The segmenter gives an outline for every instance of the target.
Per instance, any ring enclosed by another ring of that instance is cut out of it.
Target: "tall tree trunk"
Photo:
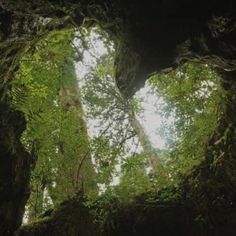
[[[133,113],[131,117],[130,115],[130,120],[131,124],[137,135],[140,143],[143,149],[144,153],[148,160],[149,164],[152,169],[155,169],[162,164],[159,157],[153,148],[149,138],[147,134],[145,132],[143,127],[139,121],[135,116]]]
[[[162,166],[161,161],[159,157],[154,149],[148,136],[145,132],[144,128],[139,121],[136,116],[133,108],[128,101],[129,113],[128,112],[129,117],[129,120],[131,124],[132,127],[136,133],[138,137],[140,144],[142,147],[145,155],[148,161],[149,165],[153,170],[158,170],[156,169]]]
[[[77,113],[78,117],[78,131],[84,138],[84,143],[80,147],[80,155],[78,158],[78,163],[75,169],[74,180],[74,184],[77,191],[81,191],[86,194],[93,192],[97,192],[97,185],[95,180],[96,178],[96,173],[93,165],[91,156],[89,148],[89,139],[86,122],[84,119],[84,113],[80,95],[79,88],[76,78],[75,70],[74,66],[71,66],[73,77],[69,84],[62,86],[60,90],[60,94],[61,100],[66,110]]]

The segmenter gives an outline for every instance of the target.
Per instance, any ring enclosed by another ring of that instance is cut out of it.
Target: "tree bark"
[[[98,189],[96,183],[96,174],[92,160],[90,151],[89,146],[89,138],[87,130],[87,126],[86,122],[84,118],[84,113],[80,95],[78,83],[76,77],[75,71],[73,71],[73,81],[70,82],[70,84],[62,86],[59,93],[62,102],[64,106],[67,111],[75,112],[78,117],[78,133],[84,137],[84,143],[79,147],[79,153],[77,166],[75,168],[74,179],[74,183],[76,191],[80,191],[86,194],[93,192],[97,192]],[[71,66],[71,69],[75,70],[74,66]]]
[[[129,118],[131,125],[135,131],[138,137],[140,143],[143,149],[143,151],[148,161],[150,167],[154,170],[158,169],[157,168],[162,166],[161,161],[159,157],[155,151],[148,136],[145,132],[144,128],[139,121],[133,112],[130,112],[129,114]]]

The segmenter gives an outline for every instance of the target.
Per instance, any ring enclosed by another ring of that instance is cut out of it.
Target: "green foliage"
[[[131,108],[127,100],[122,95],[116,85],[114,73],[114,52],[112,51],[103,55],[99,58],[96,66],[88,72],[83,81],[83,85],[81,89],[83,98],[86,108],[86,117],[96,122],[97,128],[100,127],[98,133],[90,140],[92,149],[93,156],[98,174],[98,179],[100,184],[105,184],[106,188],[108,188],[116,171],[115,166],[119,164],[120,160],[127,155],[127,142],[129,141],[133,144],[135,135],[134,131],[129,121],[128,113]],[[138,107],[136,101],[135,106]]]
[[[15,80],[13,82],[13,88],[12,92],[13,98],[13,104],[25,113],[29,119],[30,114],[40,112],[41,107],[51,107],[56,97],[55,96],[60,86],[60,77],[63,73],[64,65],[73,55],[73,50],[70,43],[74,34],[72,30],[66,30],[64,31],[56,31],[51,33],[32,48],[21,58],[20,69],[16,76]],[[26,98],[28,102],[24,102]]]
[[[150,191],[152,184],[146,170],[147,166],[147,161],[144,155],[142,154],[137,154],[131,157],[127,157],[124,161],[121,167],[120,180],[119,186],[115,187],[115,191],[117,195],[121,200],[121,201],[126,202],[132,201],[133,198],[148,191]]]
[[[119,158],[118,157],[122,156],[122,152],[121,149],[109,143],[109,140],[103,137],[95,137],[95,138],[91,140],[91,151],[94,155],[94,160],[96,164],[97,174],[98,172],[97,179],[98,183],[107,185],[108,187],[111,182],[113,177],[115,165],[119,164],[118,163]]]
[[[169,147],[171,151],[167,153],[166,159],[168,164],[172,171],[172,176],[180,174],[185,174],[191,170],[193,166],[198,164],[204,157],[209,138],[217,128],[219,118],[224,111],[225,93],[221,86],[220,77],[207,65],[201,65],[192,63],[188,63],[168,74],[162,75],[156,75],[151,78],[150,83],[152,86],[164,100],[165,104],[160,112],[163,115],[168,119],[168,117],[174,116],[174,122],[171,123],[172,127],[168,126],[168,124],[163,124],[163,129],[164,135],[169,135],[165,133],[166,126],[170,137],[173,141]]]
[[[71,44],[74,37],[74,30],[64,30],[50,33],[47,37],[42,40],[23,57],[20,66],[20,68],[13,83],[11,93],[13,101],[13,106],[25,113],[28,122],[27,129],[22,137],[22,141],[27,149],[35,157],[36,167],[32,173],[31,186],[31,197],[28,204],[28,211],[30,219],[36,217],[53,204],[54,205],[71,196],[78,190],[76,175],[77,169],[80,162],[88,150],[88,140],[87,133],[82,121],[83,113],[82,108],[79,104],[79,93],[76,89],[76,79],[73,61],[74,54],[74,50]]]

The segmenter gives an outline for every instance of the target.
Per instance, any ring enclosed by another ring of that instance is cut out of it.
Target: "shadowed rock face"
[[[62,1],[20,1],[2,0],[0,6],[0,76],[1,80],[0,87],[0,207],[0,235],[11,235],[20,225],[24,207],[29,194],[28,188],[31,170],[33,165],[32,157],[25,151],[19,140],[21,134],[25,128],[25,117],[19,112],[11,109],[6,93],[10,87],[9,83],[18,67],[19,59],[23,51],[53,29],[66,27],[71,24],[70,17],[80,26],[86,16],[96,19],[115,41],[117,45],[116,68],[116,77],[118,86],[125,95],[130,96],[143,85],[146,79],[151,73],[169,70],[188,60],[196,60],[214,65],[220,71],[224,71],[225,82],[229,88],[234,87],[235,81],[234,73],[236,66],[236,25],[235,21],[236,5],[235,0],[216,1],[212,0],[207,1],[199,0],[181,0],[133,1],[122,0],[115,2],[109,0],[79,1],[74,0]],[[229,154],[231,161],[235,159],[231,142],[226,143],[225,152]],[[42,25],[42,19],[55,19],[52,23]],[[231,119],[235,109],[231,102],[229,115]],[[209,178],[196,169],[198,178]],[[222,122],[227,126],[227,122],[235,122],[230,119]],[[215,173],[211,173],[211,179],[217,178]],[[231,140],[234,140],[235,133],[232,132]],[[229,176],[226,170],[222,176]],[[229,170],[233,171],[235,166]],[[207,159],[212,161],[212,157]],[[230,145],[231,149],[226,148]],[[226,72],[230,73],[229,77]],[[226,193],[232,186],[227,189]]]
[[[1,116],[0,125],[1,129],[0,138],[0,200],[0,235],[12,235],[13,232],[12,229],[16,229],[20,225],[22,220],[22,216],[24,212],[24,207],[26,203],[30,193],[29,189],[30,171],[30,167],[32,164],[32,160],[30,155],[25,151],[23,146],[19,140],[21,132],[25,129],[25,121],[22,113],[10,110],[8,106],[1,105],[0,106]]]
[[[79,26],[83,21],[84,17],[94,18],[110,35],[116,41],[118,51],[116,60],[117,74],[117,83],[123,92],[132,95],[139,87],[143,85],[147,76],[154,72],[167,71],[190,59],[206,61],[220,68],[230,70],[235,67],[235,55],[236,47],[235,38],[236,31],[235,27],[236,4],[234,0],[218,1],[211,0],[207,1],[167,0],[151,0],[144,2],[132,0],[130,1],[121,0],[114,2],[108,0],[104,1],[96,0],[91,3],[85,0],[79,2],[74,0],[64,1],[55,1],[51,0],[49,4],[43,1],[39,3],[27,3],[20,0],[18,5],[13,1],[3,0],[3,6],[0,16],[1,23],[0,36],[5,43],[10,38],[18,38],[23,37],[21,43],[27,40],[31,41],[33,36],[37,35],[36,26],[40,24],[44,18],[54,18],[61,19],[67,15],[67,12]],[[60,26],[58,25],[48,27],[44,30],[51,30]],[[61,24],[61,28],[72,21],[68,20],[65,24]],[[12,54],[16,54],[18,49],[16,47]]]
[[[127,44],[124,49],[125,53],[120,55],[117,59],[117,82],[119,87],[131,94],[140,86],[144,84],[145,79],[150,73],[164,71],[173,68],[190,59],[206,60],[210,63],[222,68],[230,67],[231,62],[235,70],[235,61],[236,46],[235,39],[236,35],[235,22],[235,2],[231,1],[206,1],[170,1],[154,1],[129,4],[125,23],[127,32]],[[217,62],[218,57],[225,62]],[[132,70],[135,65],[137,68],[132,74]],[[131,67],[126,67],[127,64]],[[130,70],[125,74],[128,69]],[[123,66],[122,62],[125,62]]]

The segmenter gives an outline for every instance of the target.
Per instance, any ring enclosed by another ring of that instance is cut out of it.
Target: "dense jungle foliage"
[[[51,32],[25,53],[20,62],[20,67],[12,84],[12,88],[9,94],[12,98],[12,106],[24,112],[27,122],[27,128],[21,138],[26,149],[32,154],[36,161],[31,179],[31,195],[26,208],[25,221],[31,221],[36,219],[46,211],[78,193],[84,194],[88,196],[86,205],[90,206],[98,204],[96,199],[102,199],[105,205],[114,198],[121,202],[130,202],[136,196],[147,192],[158,191],[164,188],[176,187],[184,176],[191,172],[192,168],[198,165],[203,158],[208,141],[218,125],[219,120],[224,111],[224,107],[226,94],[221,87],[221,79],[209,65],[195,62],[185,64],[167,74],[152,75],[147,83],[153,96],[162,98],[162,103],[156,104],[156,112],[163,117],[161,127],[158,132],[167,142],[166,147],[162,149],[155,148],[137,116],[142,112],[140,97],[136,96],[129,98],[122,94],[117,87],[114,76],[114,54],[116,49],[108,37],[97,28],[88,31],[82,28],[80,32],[70,29]],[[76,73],[78,63],[83,63],[87,54],[95,58],[95,62],[87,66],[86,72],[82,77]],[[93,55],[97,52],[92,46],[99,40],[105,48],[104,52],[99,55]],[[165,195],[165,199],[175,198],[179,194],[170,192],[169,196]],[[96,126],[96,130],[92,135],[89,129],[91,124]],[[97,213],[99,219],[107,215],[104,209],[104,213]]]

